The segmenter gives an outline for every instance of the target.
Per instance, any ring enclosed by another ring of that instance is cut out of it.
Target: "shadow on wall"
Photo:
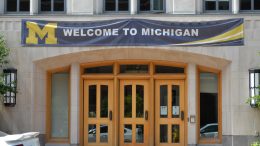
[[[4,108],[1,102],[0,107],[0,131],[4,132],[5,133],[10,134],[11,130],[9,130],[7,126],[4,125],[8,125],[8,123],[6,119],[4,118],[3,113],[3,108]]]

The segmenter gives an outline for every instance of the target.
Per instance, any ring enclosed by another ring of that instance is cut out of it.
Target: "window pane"
[[[41,0],[41,11],[51,11],[51,0]]]
[[[17,0],[7,0],[7,11],[10,12],[16,12],[17,10]]]
[[[184,73],[184,68],[179,67],[165,66],[160,65],[156,65],[155,68],[155,73]]]
[[[157,11],[163,11],[163,6],[164,2],[163,1],[165,0],[153,0],[153,9]]]
[[[100,125],[100,142],[103,143],[107,143],[108,141],[108,126],[106,125]]]
[[[240,9],[243,10],[251,10],[251,0],[240,0]]]
[[[168,125],[160,125],[160,143],[167,143],[168,141]]]
[[[103,66],[93,67],[85,68],[84,71],[85,74],[93,74],[93,73],[97,74],[101,73],[99,74],[112,73],[113,73],[113,66],[111,65],[109,66]]]
[[[121,11],[128,11],[129,9],[129,0],[118,0],[118,10]]]
[[[88,141],[89,143],[93,143],[96,142],[96,125],[94,124],[89,124],[88,127]]]
[[[179,143],[180,141],[180,126],[178,125],[172,125],[172,143]]]
[[[96,117],[96,101],[97,99],[96,95],[97,97],[96,93],[97,89],[96,85],[92,85],[90,86],[89,87],[89,117]]]
[[[116,0],[105,0],[105,11],[116,11]]]
[[[120,73],[148,73],[148,67],[149,69],[148,65],[120,65]]]
[[[136,117],[140,118],[144,117],[144,86],[142,85],[137,85],[136,88]]]
[[[260,1],[258,0],[254,0],[254,10],[260,10]]]
[[[144,125],[136,125],[136,143],[144,143]]]
[[[101,91],[100,96],[101,96],[100,103],[101,101],[100,106],[101,110],[100,108],[100,114],[101,118],[107,118],[108,116],[108,86],[106,85],[101,85],[101,89],[100,93]]]
[[[139,0],[140,2],[140,11],[150,11],[150,0]]]
[[[219,10],[229,10],[229,1],[219,1]]]
[[[167,107],[168,103],[168,92],[167,85],[161,85],[160,88],[160,117],[163,118],[167,118],[168,116],[168,105]]]
[[[67,138],[68,136],[68,121],[69,123],[68,114],[68,109],[69,85],[69,73],[54,73],[53,75],[52,73],[51,90],[51,124],[51,136],[55,138]],[[66,91],[68,92],[63,92]]]
[[[205,1],[205,10],[216,10],[216,1]]]
[[[19,6],[20,11],[29,11],[30,9],[30,0],[20,0],[20,8]]]
[[[175,85],[173,85],[172,88],[172,118],[179,118],[180,112],[180,98],[179,100],[180,94],[179,96],[180,92],[179,90],[180,90],[179,86]]]
[[[124,125],[124,142],[127,143],[131,143],[132,141],[132,125]]]
[[[54,11],[64,11],[64,0],[54,0]]]
[[[217,138],[218,136],[218,89],[218,78],[217,74],[212,73],[208,73],[204,72],[205,73],[200,73],[200,136],[203,138]]]
[[[126,85],[124,88],[124,117],[126,117],[131,118],[132,116],[132,86],[130,85]]]

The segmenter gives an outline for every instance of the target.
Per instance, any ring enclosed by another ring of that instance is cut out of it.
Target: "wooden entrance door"
[[[134,145],[143,146],[148,146],[148,142],[149,142],[148,138],[149,130],[149,114],[150,116],[149,109],[149,84],[148,80],[120,80],[120,125],[119,129],[120,129],[119,136],[120,141],[119,145],[122,146],[136,146]]]
[[[156,81],[155,90],[156,90],[155,95],[155,140],[156,146],[184,146],[184,81],[182,80],[158,80]]]
[[[113,80],[84,80],[84,146],[112,146],[113,144],[112,140],[113,138],[114,133],[112,131],[113,126],[112,123],[112,113],[114,96],[113,93]]]

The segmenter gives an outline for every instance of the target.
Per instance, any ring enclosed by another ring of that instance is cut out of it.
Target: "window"
[[[221,88],[220,83],[221,77],[220,71],[212,69],[201,67],[199,67],[198,70],[198,102],[199,106],[198,107],[198,127],[199,143],[219,143],[221,142],[222,134],[221,136],[222,131],[221,126],[221,112],[222,114],[221,107]]]
[[[184,73],[184,68],[182,67],[175,67],[169,66],[159,65],[155,65],[155,73]]]
[[[105,0],[105,11],[129,11],[129,0]]]
[[[240,0],[240,10],[243,11],[259,11],[260,9],[260,1],[258,0]]]
[[[69,99],[70,87],[70,78],[69,69],[65,68],[67,69],[63,69],[56,71],[52,71],[48,72],[47,95],[47,101],[46,114],[47,112],[46,119],[46,128],[47,141],[56,142],[62,142],[66,143],[69,142],[69,116],[70,108],[69,103],[70,97]]]
[[[65,10],[65,0],[41,0],[40,3],[40,10],[43,12],[64,12]]]
[[[29,12],[30,10],[30,0],[6,0],[6,12]]]
[[[120,65],[120,73],[148,73],[149,71],[149,66],[147,65]]]
[[[150,11],[157,12],[163,12],[165,9],[165,0],[139,0],[139,11],[144,12]]]
[[[93,67],[85,68],[84,71],[85,74],[106,74],[113,73],[113,65],[108,65],[110,66],[103,66]]]
[[[230,0],[204,0],[204,10],[207,12],[218,12],[225,11],[229,11],[231,7],[231,3]]]

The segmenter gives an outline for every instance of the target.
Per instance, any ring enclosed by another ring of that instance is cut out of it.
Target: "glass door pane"
[[[124,88],[124,117],[131,118],[132,116],[132,86],[130,85],[126,85]]]
[[[136,85],[136,117],[139,118],[143,118],[144,116],[144,86],[140,85]]]
[[[160,117],[163,118],[167,118],[168,114],[168,92],[167,85],[161,85],[160,88]]]
[[[95,118],[96,116],[96,97],[97,99],[96,95],[97,97],[96,92],[97,90],[96,85],[90,85],[89,88],[89,97],[88,95],[89,99],[89,107],[88,105],[89,109],[89,118]]]
[[[179,118],[180,112],[180,106],[179,91],[179,86],[175,85],[172,85],[172,118]]]
[[[107,118],[108,116],[108,86],[106,85],[101,85],[100,96],[101,96],[100,99],[101,97],[100,102],[100,117],[103,118]]]

